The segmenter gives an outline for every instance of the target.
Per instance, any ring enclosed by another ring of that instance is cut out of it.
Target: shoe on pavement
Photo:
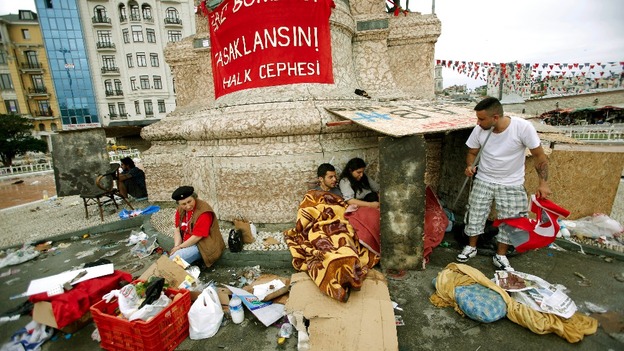
[[[515,271],[515,269],[510,265],[509,261],[505,255],[500,255],[496,254],[493,258],[493,263],[496,267],[509,272]]]
[[[474,247],[468,245],[466,246],[465,246],[461,253],[456,256],[456,260],[461,263],[466,262],[471,258],[475,257],[477,254],[477,249]]]

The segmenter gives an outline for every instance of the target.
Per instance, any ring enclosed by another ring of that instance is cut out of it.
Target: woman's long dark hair
[[[364,160],[360,158],[354,158],[349,160],[346,165],[341,174],[341,179],[345,178],[349,180],[350,185],[356,194],[366,189],[372,190],[370,186],[368,178],[365,172],[359,182],[352,176],[352,172],[358,169],[365,168],[366,164]]]

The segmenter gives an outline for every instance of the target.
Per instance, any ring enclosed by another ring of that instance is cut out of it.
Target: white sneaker
[[[466,246],[465,246],[461,253],[456,256],[456,260],[461,263],[466,262],[471,258],[475,257],[477,254],[477,249],[474,247],[468,245]]]
[[[500,255],[496,254],[493,258],[493,262],[494,266],[503,270],[511,272],[516,270],[510,265],[509,261],[505,255]]]

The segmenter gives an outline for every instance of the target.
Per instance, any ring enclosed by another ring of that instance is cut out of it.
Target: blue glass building
[[[97,127],[101,126],[98,116],[95,93],[93,87],[85,43],[77,0],[35,0],[37,11],[54,84],[60,108],[63,130]]]

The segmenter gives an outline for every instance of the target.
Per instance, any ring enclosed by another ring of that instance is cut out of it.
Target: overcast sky
[[[519,0],[515,1],[503,0],[436,0],[435,5],[435,13],[442,23],[442,33],[436,45],[435,59],[444,60],[484,62],[557,63],[572,63],[624,61],[624,0]],[[0,0],[0,14],[15,13],[20,9],[35,9],[34,0]],[[455,73],[451,69],[444,69],[444,86],[456,84],[467,84],[472,88],[486,83]],[[432,8],[432,0],[410,0],[410,10],[430,15]],[[400,0],[404,6],[406,0]]]

